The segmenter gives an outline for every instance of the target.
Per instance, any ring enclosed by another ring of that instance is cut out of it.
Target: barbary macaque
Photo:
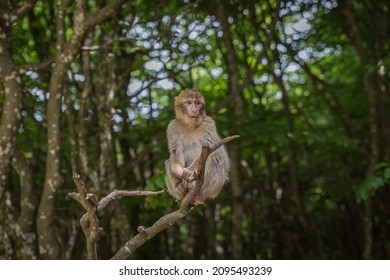
[[[211,147],[221,139],[217,132],[215,123],[211,117],[205,115],[205,101],[204,97],[200,91],[195,89],[184,89],[175,99],[174,106],[176,118],[169,123],[167,130],[168,145],[170,156],[165,164],[166,174],[165,180],[167,185],[168,191],[177,201],[181,202],[188,192],[195,184],[196,173],[191,169],[191,165],[201,154],[203,145]],[[213,152],[208,158],[206,162],[204,178],[204,182],[197,197],[193,203],[194,205],[203,204],[205,200],[215,198],[220,192],[224,184],[228,179],[228,175],[230,167],[230,161],[224,145]]]

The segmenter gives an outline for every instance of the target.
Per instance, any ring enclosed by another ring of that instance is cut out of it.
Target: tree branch
[[[26,0],[21,7],[20,6],[16,12],[16,15],[18,19],[22,18],[25,15],[31,11],[34,7],[37,1],[38,0]]]
[[[138,227],[138,234],[132,238],[122,247],[118,251],[111,259],[114,260],[127,259],[142,245],[157,234],[184,217],[191,212],[194,207],[193,203],[199,192],[204,181],[204,174],[206,162],[209,155],[224,144],[239,137],[239,135],[235,135],[223,139],[214,145],[213,147],[203,146],[201,156],[195,161],[195,166],[198,174],[201,174],[194,186],[183,199],[180,208],[162,217],[151,226],[146,228],[142,226]]]
[[[138,227],[138,234],[127,242],[112,258],[113,260],[118,259],[127,259],[130,255],[147,241],[163,230],[188,214],[194,207],[194,202],[203,184],[206,161],[209,155],[222,146],[230,141],[239,137],[239,135],[235,135],[224,138],[211,147],[203,146],[201,154],[194,164],[198,174],[200,174],[199,178],[195,181],[195,186],[190,190],[181,203],[180,208],[162,217],[151,226],[147,228],[143,226]],[[80,220],[80,224],[87,240],[87,252],[88,258],[93,260],[97,259],[96,241],[99,234],[103,229],[99,226],[98,215],[111,201],[124,196],[155,196],[165,191],[163,190],[155,192],[145,191],[136,191],[116,190],[116,189],[99,201],[95,194],[89,193],[88,194],[80,175],[73,171],[73,179],[76,185],[78,192],[72,192],[67,194],[79,202],[87,211]]]
[[[26,73],[28,71],[38,71],[46,68],[52,65],[55,61],[55,60],[56,59],[52,58],[48,60],[37,64],[26,64],[19,66],[18,67],[19,73],[22,74]]]
[[[156,196],[166,191],[164,189],[159,191],[153,192],[149,191],[145,191],[135,190],[136,191],[116,190],[116,189],[113,191],[108,195],[100,200],[97,206],[97,208],[99,212],[105,208],[110,202],[117,199],[118,198],[124,197],[141,196]]]
[[[83,182],[79,174],[78,175],[74,170],[73,175],[73,179],[77,187],[78,193],[69,193],[70,196],[78,201],[88,212],[81,218],[80,223],[87,240],[87,247],[88,259],[93,260],[97,259],[96,241],[98,234],[103,230],[99,227],[99,223],[97,215],[97,209],[96,205],[97,199],[95,195],[88,195]]]
[[[84,233],[86,237],[87,243],[87,253],[88,259],[94,260],[98,258],[97,257],[96,241],[99,234],[103,229],[99,226],[98,215],[110,202],[118,198],[126,196],[155,196],[165,191],[163,190],[155,192],[145,191],[137,191],[115,190],[103,198],[99,202],[96,195],[91,193],[87,193],[87,191],[81,178],[79,174],[74,171],[73,174],[73,179],[76,185],[78,192],[72,192],[67,194],[79,202],[88,213],[84,214],[80,220],[80,224]]]

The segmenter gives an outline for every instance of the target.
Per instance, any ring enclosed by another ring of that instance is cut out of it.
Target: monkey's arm
[[[169,166],[171,170],[173,175],[179,179],[181,179],[183,175],[184,163],[184,156],[183,149],[182,145],[178,145],[176,150],[173,150],[169,161]]]
[[[169,124],[167,131],[168,141],[168,145],[170,154],[169,163],[169,167],[172,173],[176,178],[181,179],[183,175],[183,169],[185,165],[184,145],[183,140],[183,136],[178,133],[178,126],[177,122],[174,121]]]

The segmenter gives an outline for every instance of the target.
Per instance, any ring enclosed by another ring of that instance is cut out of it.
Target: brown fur
[[[166,183],[170,194],[180,202],[193,186],[195,182],[189,178],[193,177],[187,169],[199,156],[202,149],[202,145],[212,146],[221,139],[217,132],[215,123],[212,118],[205,115],[205,100],[200,91],[192,89],[185,89],[175,99],[175,108],[176,118],[169,123],[167,130],[168,146],[170,154],[170,158],[166,161]],[[230,167],[230,161],[226,151],[225,147],[221,147],[211,154],[207,160],[203,185],[196,200],[197,203],[201,203],[208,199],[213,199],[219,194],[224,184],[228,178],[228,174]]]

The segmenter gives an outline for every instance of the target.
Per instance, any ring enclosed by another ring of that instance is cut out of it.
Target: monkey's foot
[[[191,203],[193,206],[203,205],[204,207],[205,205],[204,201],[196,200]]]

